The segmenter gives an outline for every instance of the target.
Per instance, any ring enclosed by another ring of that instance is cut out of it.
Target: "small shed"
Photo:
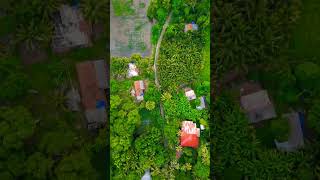
[[[135,81],[134,84],[134,89],[136,98],[138,101],[142,101],[144,98],[145,84],[143,80],[138,80],[140,81]]]
[[[128,69],[128,76],[129,78],[134,77],[139,75],[139,73],[138,69],[135,64],[136,63],[131,62],[130,64],[129,62]]]
[[[196,123],[195,123],[192,121],[183,121],[182,123],[181,134],[180,141],[180,145],[183,147],[187,147],[198,148],[199,145],[200,129],[196,127]]]
[[[302,128],[301,126],[299,113],[295,112],[291,112],[293,113],[285,114],[284,117],[288,118],[288,120],[290,127],[290,133],[288,141],[284,142],[278,142],[276,139],[275,142],[277,149],[281,150],[282,151],[291,152],[296,150],[304,146],[304,141]]]
[[[185,32],[192,31],[197,31],[198,29],[198,25],[193,22],[192,23],[186,24],[185,25],[185,29],[184,30]]]
[[[193,90],[190,88],[185,88],[185,95],[188,99],[190,101],[196,99],[196,95],[194,91],[195,90]]]
[[[261,90],[247,95],[241,96],[240,102],[242,107],[245,111],[249,119],[250,123],[255,123],[259,122],[263,120],[271,119],[276,117],[276,113],[273,105],[269,98],[268,94],[266,90]]]
[[[200,99],[200,106],[195,107],[199,110],[205,109],[207,107],[206,102],[205,96],[202,96],[198,99]]]

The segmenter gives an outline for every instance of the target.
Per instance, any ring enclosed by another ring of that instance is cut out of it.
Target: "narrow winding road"
[[[159,87],[161,87],[159,81],[158,76],[157,72],[158,74],[157,64],[159,56],[160,49],[161,43],[167,28],[170,22],[172,16],[172,12],[170,12],[169,16],[168,16],[164,25],[163,25],[161,33],[159,38],[157,44],[155,52],[154,63],[155,82],[156,86],[158,89],[158,90],[162,89]],[[162,117],[164,118],[164,112],[162,102],[160,99],[160,112]]]

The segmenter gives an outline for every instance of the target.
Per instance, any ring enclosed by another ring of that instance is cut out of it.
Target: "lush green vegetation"
[[[188,86],[195,90],[197,97],[204,96],[209,100],[210,83],[209,79],[210,69],[204,66],[210,64],[209,49],[209,1],[178,1],[174,0],[160,1],[155,0],[150,2],[147,14],[150,20],[157,21],[152,28],[152,40],[154,44],[158,41],[163,25],[172,10],[173,16],[161,44],[158,67],[160,79],[160,89],[155,84],[153,64],[155,59],[149,58],[141,58],[136,54],[129,58],[119,57],[112,57],[111,64],[111,126],[112,178],[119,179],[127,178],[132,179],[140,179],[146,169],[151,169],[152,179],[208,179],[210,170],[209,139],[209,115],[207,110],[197,110],[196,107],[201,103],[198,99],[190,102],[185,95],[182,86]],[[179,146],[179,139],[181,124],[183,120],[188,120],[205,125],[206,129],[201,132],[200,145],[197,149]],[[143,102],[138,103],[129,94],[135,80],[147,80],[147,86]],[[133,60],[139,69],[139,76],[130,79],[126,77],[128,65]],[[199,25],[199,31],[184,33],[184,25],[193,21]],[[176,151],[182,152],[182,156],[177,160]],[[164,117],[160,114],[163,107]]]
[[[133,6],[132,8],[133,0],[112,0],[112,3],[115,15],[118,16],[124,16],[131,15],[135,12]]]
[[[201,38],[196,35],[183,34],[178,38],[165,38],[160,50],[159,69],[160,82],[161,86],[165,89],[172,88],[170,89],[176,90],[178,86],[185,83],[189,83],[198,79],[203,68],[203,58],[201,50],[203,46],[201,42]]]
[[[258,82],[268,91],[274,102],[278,116],[291,110],[299,110],[303,109],[306,113],[305,148],[294,153],[284,153],[276,150],[273,140],[278,139],[285,141],[288,137],[288,125],[283,119],[279,118],[263,123],[262,127],[254,127],[248,124],[248,120],[238,105],[234,90],[227,87],[222,87],[217,96],[214,104],[213,145],[215,176],[219,179],[241,179],[245,177],[253,179],[319,179],[318,143],[319,135],[318,111],[319,93],[318,81],[320,80],[318,52],[311,50],[318,42],[315,34],[319,33],[316,20],[320,18],[314,12],[319,3],[312,0],[301,1],[295,0],[289,2],[281,1],[250,1],[244,0],[227,2],[219,0],[213,3],[214,15],[213,21],[214,25],[213,44],[216,53],[213,57],[217,71],[218,82],[222,82],[222,77],[234,68],[245,74],[246,79]],[[310,28],[310,34],[306,27]]]
[[[159,174],[162,167],[168,161],[166,151],[162,144],[164,140],[162,130],[163,120],[160,115],[159,108],[159,102],[160,93],[154,86],[152,75],[151,65],[152,59],[146,58],[142,58],[138,55],[134,55],[130,58],[112,58],[111,63],[111,86],[110,129],[111,149],[112,177],[115,179],[122,179],[128,177],[133,179],[137,179],[143,175],[144,171],[148,168],[156,169],[153,173]],[[133,85],[133,81],[140,79],[148,80],[148,88],[145,94],[145,102],[138,104],[134,102],[134,97],[131,97],[130,93],[130,89]],[[135,61],[141,73],[139,76],[132,79],[126,79],[128,63],[133,60]],[[145,124],[146,120],[150,123]]]
[[[125,177],[130,177],[133,179],[137,179],[142,176],[145,170],[151,168],[153,178],[158,179],[181,176],[180,173],[192,175],[194,173],[196,177],[204,178],[208,177],[209,169],[209,148],[206,144],[206,136],[203,134],[201,148],[196,150],[185,148],[186,156],[177,162],[175,153],[178,143],[178,132],[180,128],[180,122],[185,119],[194,120],[195,122],[204,124],[208,118],[207,111],[199,111],[193,108],[183,93],[175,94],[164,93],[163,96],[155,86],[153,77],[152,64],[152,59],[146,58],[142,58],[134,54],[131,58],[112,58],[111,63],[111,106],[110,110],[111,114],[110,120],[111,138],[112,176],[116,179],[121,179]],[[131,97],[129,93],[134,81],[142,79],[147,80],[147,89],[145,93],[145,101],[140,103],[135,103],[134,97]],[[136,62],[137,66],[141,72],[139,76],[132,79],[125,78],[127,71],[128,63],[132,61]],[[159,106],[160,99],[164,100],[164,106],[166,114],[166,119],[161,118]],[[198,160],[194,159],[194,155],[198,150]],[[193,163],[195,165],[194,169],[191,173]]]
[[[75,72],[75,64],[81,61],[105,58],[107,55],[105,51],[106,35],[96,41],[92,47],[73,50],[65,54],[53,54],[50,47],[53,31],[52,15],[62,3],[67,3],[71,1],[61,1],[51,0],[47,1],[35,0],[30,1],[25,0],[13,1],[0,1],[1,16],[0,21],[1,30],[0,39],[9,39],[8,43],[1,42],[0,65],[0,144],[0,179],[102,179],[106,178],[106,158],[106,154],[107,144],[106,129],[102,128],[96,135],[88,132],[83,114],[79,112],[72,112],[67,109],[65,103],[65,91],[72,86],[77,86],[77,80]],[[41,49],[49,55],[43,62],[30,65],[23,64],[18,50],[21,44],[27,45],[26,51],[37,50]],[[102,16],[92,10],[93,7],[86,3],[80,6],[86,10],[85,17],[93,23],[100,22]],[[106,7],[108,1],[99,1],[101,7]]]

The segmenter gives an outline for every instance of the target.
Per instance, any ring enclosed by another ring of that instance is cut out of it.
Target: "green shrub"
[[[126,16],[134,14],[135,11],[134,10],[132,6],[133,0],[112,0],[112,4],[114,11],[115,15],[118,16]]]
[[[153,26],[152,27],[152,31],[151,29],[152,33],[151,40],[152,44],[157,44],[157,42],[160,36],[161,32],[161,25],[160,27],[159,23],[158,23]]]
[[[30,82],[26,74],[22,72],[22,68],[18,62],[12,59],[2,59],[0,62],[0,101],[9,101],[14,100],[17,98],[21,97],[26,94],[28,89],[30,86]]]
[[[320,84],[314,82],[319,82],[320,80],[320,69],[319,65],[316,64],[311,62],[306,62],[297,66],[295,70],[295,74],[297,78],[298,83],[301,89],[305,89],[311,91],[316,90],[316,91],[320,90]]]

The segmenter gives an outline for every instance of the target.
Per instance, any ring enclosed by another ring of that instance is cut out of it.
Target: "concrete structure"
[[[85,21],[80,11],[77,6],[71,7],[63,4],[60,8],[58,13],[54,15],[54,28],[55,26],[54,36],[52,40],[52,45],[53,51],[58,53],[61,52],[65,52],[75,47],[86,47],[91,45],[90,35],[91,33],[91,29],[89,25]]]
[[[242,107],[245,111],[249,119],[250,123],[255,123],[259,122],[263,120],[271,119],[276,117],[276,113],[273,105],[269,98],[268,94],[266,90],[261,90],[247,95],[241,96],[240,102]]]
[[[190,88],[186,88],[185,91],[185,95],[188,99],[189,101],[192,100],[196,99],[196,96],[194,91]]]
[[[138,69],[135,64],[136,63],[129,63],[128,68],[128,76],[129,78],[134,77],[139,75],[139,73]]]

